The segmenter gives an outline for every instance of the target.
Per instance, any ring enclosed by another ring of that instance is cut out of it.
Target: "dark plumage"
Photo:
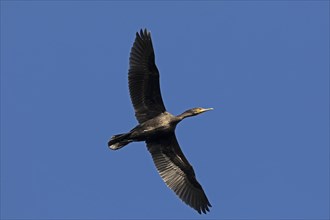
[[[129,132],[124,134],[114,135],[108,143],[109,149],[116,150],[132,142],[139,141],[145,141],[148,149],[152,156],[153,160],[160,175],[169,188],[170,188],[187,204],[199,212],[206,213],[211,205],[206,196],[201,185],[198,183],[193,169],[181,150],[175,135],[175,129],[177,124],[186,117],[194,116],[212,109],[196,108],[190,109],[179,115],[175,116],[167,112],[161,96],[159,80],[159,73],[155,63],[155,57],[150,33],[145,29],[136,34],[136,38],[130,53],[128,78],[129,80],[129,89],[131,98],[135,111],[135,115],[139,124]]]

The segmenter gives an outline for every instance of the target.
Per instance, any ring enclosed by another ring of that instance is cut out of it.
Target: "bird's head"
[[[213,110],[213,108],[206,108],[196,107],[198,108],[193,108],[187,111],[191,112],[192,115],[197,115],[205,112],[211,110]]]
[[[187,117],[195,116],[210,110],[213,110],[213,108],[206,108],[196,107],[198,108],[193,108],[188,110],[184,112],[180,115],[177,117],[182,118],[179,120],[181,120]]]

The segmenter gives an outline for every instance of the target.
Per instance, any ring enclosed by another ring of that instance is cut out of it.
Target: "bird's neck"
[[[184,112],[177,116],[177,117],[180,121],[184,119],[185,118],[193,116],[193,114],[188,110]]]

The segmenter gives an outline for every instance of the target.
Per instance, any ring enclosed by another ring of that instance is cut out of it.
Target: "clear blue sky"
[[[1,1],[1,219],[23,218],[36,219],[57,218],[102,219],[127,218],[260,218],[264,219],[293,218],[310,219],[329,218],[329,1],[222,1],[139,2],[127,1]],[[156,56],[156,62],[161,74],[161,88],[166,107],[172,114],[178,114],[191,107],[214,107],[214,111],[183,121],[177,128],[177,135],[182,149],[192,165],[213,206],[208,216],[201,216],[183,203],[165,185],[159,176],[144,143],[133,143],[117,152],[107,149],[107,141],[114,134],[127,131],[137,124],[129,97],[127,79],[129,53],[137,30],[145,27],[151,30]]]

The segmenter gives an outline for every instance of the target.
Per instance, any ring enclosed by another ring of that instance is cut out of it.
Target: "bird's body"
[[[159,136],[166,135],[171,132],[174,132],[176,126],[179,122],[179,121],[176,117],[171,114],[167,112],[164,112],[154,118],[151,119],[139,125],[133,129],[133,134],[137,136],[142,136],[143,141],[156,138]]]
[[[132,48],[130,58],[129,81],[130,96],[134,107],[136,116],[139,124],[127,133],[119,134],[112,137],[108,143],[109,148],[113,150],[119,149],[132,142],[145,141],[148,149],[152,156],[153,160],[160,175],[169,188],[170,188],[187,204],[199,212],[206,213],[211,206],[201,186],[196,179],[194,170],[186,158],[181,150],[175,135],[175,129],[178,123],[187,117],[191,117],[212,109],[196,108],[188,110],[177,116],[175,116],[166,111],[160,92],[159,79],[159,73],[155,63],[155,58],[150,34],[146,29],[136,34],[136,38]]]
[[[140,124],[133,128],[129,133],[116,135],[107,143],[112,150],[116,150],[124,146],[118,148],[118,144],[122,141],[126,142],[127,141],[132,142],[145,141],[159,138],[160,137],[165,136],[170,133],[174,131],[177,123],[179,122],[176,117],[171,114],[167,112],[164,112],[154,118],[150,119],[147,121]]]

